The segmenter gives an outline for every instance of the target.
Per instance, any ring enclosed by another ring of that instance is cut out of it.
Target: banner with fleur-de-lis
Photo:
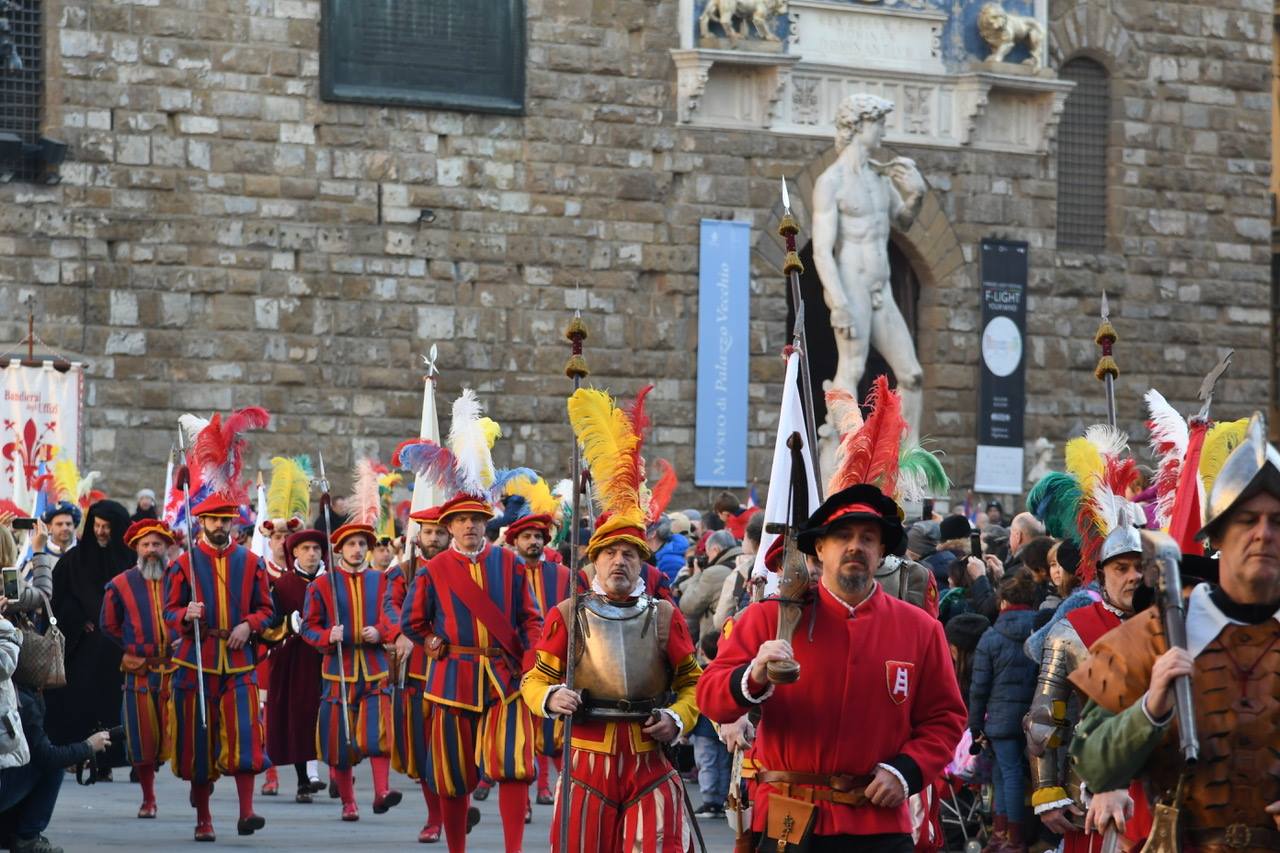
[[[42,462],[49,471],[57,458],[79,463],[83,392],[83,364],[73,362],[67,370],[57,370],[51,360],[36,366],[24,366],[14,359],[0,373],[0,499],[16,500],[23,509],[29,509],[30,497],[39,488],[38,477]]]

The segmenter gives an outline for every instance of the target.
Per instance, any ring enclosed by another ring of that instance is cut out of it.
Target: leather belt
[[[1200,829],[1192,829],[1187,832],[1189,839],[1197,845],[1208,845],[1225,847],[1230,850],[1280,850],[1280,831],[1269,827],[1259,827],[1242,824],[1232,824],[1224,828]]]
[[[872,781],[872,776],[857,776],[846,774],[827,775],[784,771],[758,770],[755,776],[756,783],[766,783],[776,788],[786,788],[780,792],[787,796],[816,801],[824,801],[854,806],[862,806],[868,803],[864,789]],[[794,785],[808,790],[797,791],[791,790]]]
[[[228,639],[231,633],[229,630],[217,628],[207,628],[202,626],[200,630],[202,638],[207,637],[219,639]]]
[[[468,654],[486,657],[499,657],[504,653],[502,648],[498,647],[477,647],[446,644],[446,655]]]

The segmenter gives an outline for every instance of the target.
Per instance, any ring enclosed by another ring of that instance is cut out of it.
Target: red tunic
[[[321,695],[321,676],[322,656],[299,635],[290,633],[281,643],[268,650],[271,663],[267,701],[268,712],[266,720],[267,752],[277,764],[292,764],[317,758],[315,730]],[[274,582],[273,595],[278,618],[289,619],[294,611],[301,612],[310,580],[296,572],[288,572]]]
[[[853,612],[820,584],[816,602],[807,604],[791,643],[801,674],[797,683],[780,686],[764,701],[753,754],[758,769],[830,775],[871,775],[879,763],[888,763],[903,773],[913,793],[937,778],[952,758],[967,719],[942,626],[917,607],[890,597],[878,587]],[[776,638],[779,603],[769,599],[742,610],[698,686],[698,705],[711,720],[728,724],[753,706],[741,692],[742,679],[762,642]],[[907,803],[893,809],[818,802],[817,835],[911,833],[912,824]],[[768,783],[754,785],[753,830],[764,830]],[[766,691],[761,684],[750,689],[757,698]]]

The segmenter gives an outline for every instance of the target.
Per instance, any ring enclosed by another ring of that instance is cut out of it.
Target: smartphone
[[[980,559],[982,558],[983,554],[981,539],[981,534],[975,531],[971,533],[970,538],[971,555]]]
[[[11,600],[15,600],[19,597],[20,591],[19,587],[20,577],[20,571],[18,567],[5,567],[0,569],[0,580],[3,584],[3,593],[5,597]]]
[[[19,517],[13,519],[11,523],[12,529],[17,530],[30,530],[35,529],[37,519],[28,517]]]
[[[929,521],[932,519],[934,507],[934,502],[932,498],[926,498],[922,500],[921,519],[925,521]]]

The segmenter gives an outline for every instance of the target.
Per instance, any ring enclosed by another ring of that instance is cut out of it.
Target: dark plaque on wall
[[[321,92],[323,99],[515,114],[524,112],[525,15],[523,0],[325,0],[322,17]]]

